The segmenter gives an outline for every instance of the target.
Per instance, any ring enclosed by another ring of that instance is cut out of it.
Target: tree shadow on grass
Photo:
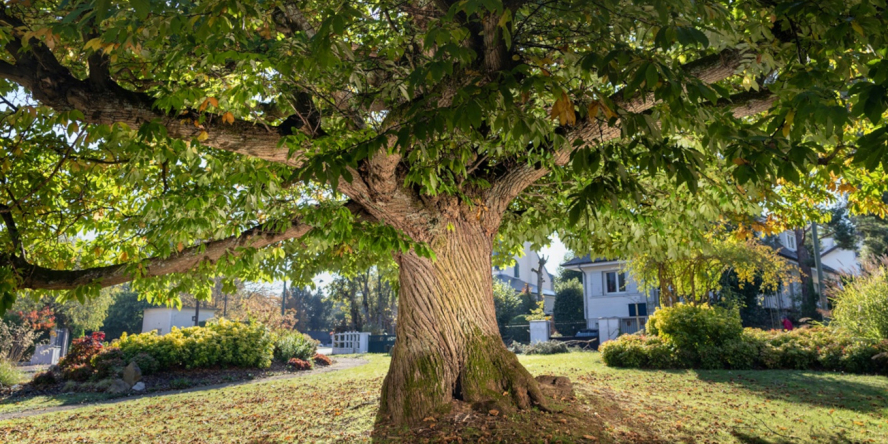
[[[881,384],[874,378],[872,382],[861,380],[849,380],[846,375],[827,372],[778,370],[725,371],[694,370],[699,380],[732,385],[744,391],[753,392],[765,398],[822,407],[847,409],[859,412],[872,412],[888,409],[888,378]]]

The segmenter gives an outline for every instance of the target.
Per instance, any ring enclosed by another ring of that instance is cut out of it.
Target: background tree
[[[553,319],[555,323],[556,330],[566,336],[574,336],[579,329],[584,328],[585,318],[584,308],[583,287],[579,280],[573,279],[566,281],[560,281],[556,282],[555,287],[556,296],[553,308]]]
[[[775,292],[784,284],[793,283],[793,267],[778,255],[776,250],[759,242],[752,233],[741,231],[728,231],[724,226],[715,226],[708,235],[708,247],[686,255],[677,255],[666,261],[658,260],[656,254],[637,254],[631,257],[627,264],[628,270],[639,283],[640,288],[644,293],[657,289],[662,306],[671,306],[682,300],[692,304],[716,302],[711,299],[721,290],[725,273],[733,273],[741,287],[747,284],[768,292]]]
[[[355,271],[360,260],[394,256],[399,272],[398,341],[381,395],[379,420],[414,423],[458,400],[472,403],[493,399],[505,408],[548,404],[534,379],[503,346],[496,324],[490,268],[493,248],[558,233],[579,251],[590,251],[598,237],[611,237],[599,249],[630,245],[629,238],[665,239],[669,230],[695,231],[713,220],[712,208],[730,207],[737,219],[751,218],[747,206],[780,207],[776,186],[849,175],[850,169],[884,170],[888,136],[884,118],[888,80],[883,4],[840,0],[796,3],[745,1],[450,1],[146,2],[33,0],[1,6],[0,92],[7,101],[2,113],[2,217],[5,229],[0,267],[0,309],[10,308],[19,289],[40,290],[83,301],[103,288],[128,281],[150,301],[164,302],[185,293],[209,300],[217,276],[229,290],[235,277],[256,282],[286,277],[302,286],[317,270]],[[695,212],[659,213],[677,192],[692,193]],[[873,193],[883,181],[867,188],[853,178],[856,193]]]
[[[104,332],[108,341],[119,338],[124,331],[130,334],[142,332],[142,323],[145,309],[152,307],[152,305],[143,299],[140,299],[138,293],[131,291],[128,285],[123,284],[118,291],[114,293],[112,302],[108,309],[106,316],[100,330]]]

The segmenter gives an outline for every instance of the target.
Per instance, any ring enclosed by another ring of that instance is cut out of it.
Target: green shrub
[[[4,359],[0,359],[0,387],[9,387],[17,384],[21,382],[25,379],[23,373],[12,363]]]
[[[274,358],[281,362],[288,362],[290,359],[297,358],[301,360],[310,360],[316,353],[318,342],[310,337],[297,331],[285,330],[274,332]]]
[[[832,324],[848,331],[856,338],[873,340],[877,341],[888,339],[888,256],[877,262],[868,262],[863,264],[862,273],[858,276],[852,278],[839,289],[834,299],[833,316]]]
[[[204,327],[190,327],[181,329],[173,328],[168,335],[158,336],[154,331],[133,336],[124,334],[114,344],[123,351],[127,363],[141,353],[151,356],[157,363],[157,370],[164,370],[176,367],[193,368],[203,368],[221,366],[266,368],[270,366],[274,351],[273,337],[265,326],[256,322],[242,323],[221,319],[209,323]]]
[[[53,385],[59,383],[55,375],[52,371],[45,371],[36,374],[32,380],[31,385],[38,387],[44,387]]]
[[[134,357],[127,362],[135,362],[138,367],[143,375],[149,375],[153,374],[157,372],[159,367],[158,361],[149,354],[144,352],[142,353],[138,353]]]
[[[658,336],[677,349],[687,350],[699,353],[699,349],[704,346],[719,346],[739,339],[743,329],[738,309],[728,309],[720,307],[713,307],[706,304],[699,305],[679,304],[670,307],[658,308],[650,318],[646,327],[648,333]]]
[[[125,365],[124,356],[123,352],[117,347],[105,347],[98,353],[92,356],[90,363],[95,370],[95,376],[99,379],[104,379],[118,376],[122,371]]]
[[[653,340],[653,336],[643,335],[623,335],[614,340],[606,342],[599,347],[599,350],[602,354],[602,358],[606,365],[616,367],[639,368],[648,367],[650,362],[648,355],[648,349],[644,348],[646,343]]]
[[[722,345],[721,355],[724,366],[731,369],[740,370],[752,369],[756,367],[760,366],[762,343],[745,330],[739,339]]]
[[[600,348],[604,362],[609,366],[641,368],[675,368],[694,367],[708,369],[752,369],[756,368],[775,369],[819,369],[860,373],[879,373],[888,374],[888,341],[877,341],[854,340],[845,331],[821,327],[794,330],[790,332],[745,329],[738,338],[718,345],[699,344],[693,349],[680,348],[661,337],[646,335],[624,335],[613,341],[605,342]]]
[[[553,307],[553,317],[560,333],[566,336],[574,336],[578,330],[584,328],[586,319],[584,313],[583,290],[582,284],[576,279],[572,279],[564,282],[557,282],[555,286],[556,297]]]

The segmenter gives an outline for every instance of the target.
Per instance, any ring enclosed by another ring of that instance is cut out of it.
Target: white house
[[[621,333],[633,333],[643,329],[649,315],[657,304],[657,297],[642,292],[638,284],[625,270],[625,260],[595,259],[586,256],[568,261],[561,266],[566,269],[583,273],[584,312],[588,329],[598,329],[602,341],[615,338]]]
[[[843,249],[838,246],[833,238],[825,238],[820,241],[821,245],[821,262],[825,281],[838,281],[842,273],[855,274],[860,273],[859,257],[855,251]],[[778,310],[785,313],[799,309],[798,302],[801,295],[801,286],[799,282],[799,273],[797,269],[794,273],[795,283],[782,287],[779,293],[780,297],[776,295],[762,295],[762,307]],[[794,231],[788,230],[777,235],[778,247],[778,254],[794,265],[798,265],[797,244]],[[811,266],[811,278],[816,290],[819,286],[819,280],[816,269]],[[809,250],[809,255],[813,255],[813,251]]]
[[[537,294],[537,287],[538,277],[537,273],[532,271],[538,268],[540,257],[538,253],[530,249],[531,242],[524,242],[524,256],[514,257],[515,265],[510,267],[501,268],[497,267],[493,267],[492,272],[494,277],[508,284],[518,292],[523,291],[527,285],[532,294]],[[553,289],[553,278],[544,265],[543,270],[543,276],[542,291],[544,298],[544,310],[547,314],[551,314],[554,306],[555,293]]]
[[[144,309],[142,332],[156,331],[161,335],[169,333],[172,327],[182,328],[194,326],[195,307],[183,307],[181,311],[175,308],[163,307],[156,307]],[[214,317],[215,309],[201,307],[199,314],[199,322],[202,323]]]
[[[602,341],[615,338],[618,334],[635,332],[644,327],[648,317],[659,303],[656,293],[646,294],[640,290],[636,281],[625,271],[626,260],[594,259],[586,256],[568,261],[561,266],[566,269],[583,272],[584,306],[587,328],[598,329]],[[854,273],[860,272],[857,255],[854,251],[840,249],[830,237],[821,241],[821,260],[826,280],[836,280],[841,272]],[[800,309],[798,303],[801,293],[800,283],[783,286],[777,294],[761,295],[761,303],[763,307],[786,313]],[[798,265],[797,247],[795,236],[791,230],[777,235],[777,253],[792,264]],[[812,279],[816,289],[818,284],[817,272],[812,268]],[[796,282],[799,276],[796,270]]]

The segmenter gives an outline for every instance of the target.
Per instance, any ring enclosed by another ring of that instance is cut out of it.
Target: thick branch
[[[220,116],[207,115],[203,123],[197,123],[202,114],[193,110],[187,110],[177,115],[166,113],[156,107],[154,98],[144,93],[126,90],[105,76],[101,57],[90,57],[91,78],[85,81],[78,79],[66,68],[60,64],[50,50],[38,39],[31,39],[29,49],[25,49],[21,41],[25,23],[9,14],[8,8],[0,5],[0,19],[10,27],[10,33],[15,37],[6,45],[6,49],[16,60],[15,65],[0,61],[0,76],[29,89],[40,102],[59,111],[79,110],[83,113],[85,122],[96,124],[109,124],[122,123],[136,129],[148,121],[159,121],[166,129],[169,136],[182,139],[198,138],[205,134],[204,145],[271,161],[299,166],[299,160],[290,158],[286,147],[277,147],[281,137],[290,134],[294,128],[301,128],[314,122],[304,116],[289,118],[278,127],[268,127],[244,120],[236,120],[232,123],[224,123]],[[308,127],[313,132],[318,128]],[[307,100],[300,96],[297,100]]]
[[[6,258],[22,281],[20,288],[51,290],[64,290],[92,284],[107,287],[130,281],[136,277],[129,271],[135,267],[142,277],[151,277],[188,272],[204,261],[215,262],[229,254],[237,256],[248,248],[260,248],[290,239],[300,238],[308,233],[313,227],[297,219],[292,221],[290,226],[282,232],[267,232],[263,224],[249,229],[236,236],[209,242],[185,249],[168,257],[157,257],[146,259],[137,264],[121,264],[78,270],[55,270],[31,264],[21,257],[14,256]],[[350,203],[345,206],[358,217],[364,220],[373,220],[358,204]]]
[[[499,225],[500,219],[495,215],[501,215],[512,200],[520,194],[523,190],[547,174],[550,170],[543,166],[530,166],[524,165],[507,173],[494,181],[493,185],[487,194],[487,204],[491,218],[489,223]],[[563,166],[567,164],[573,151],[578,148],[572,143],[578,139],[583,140],[586,145],[603,143],[621,137],[621,131],[619,127],[596,119],[589,119],[578,129],[569,134],[567,147],[556,152],[553,161],[556,166]],[[730,109],[736,118],[740,118],[759,114],[769,109],[777,99],[772,92],[764,88],[759,91],[753,91],[736,94],[729,99],[723,99],[713,106]]]

